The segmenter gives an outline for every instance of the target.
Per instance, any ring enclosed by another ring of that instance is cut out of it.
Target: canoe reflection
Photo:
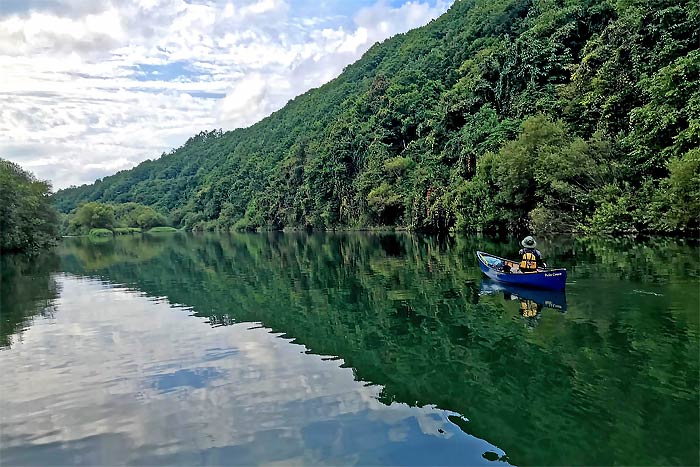
[[[490,295],[503,294],[506,299],[520,300],[520,312],[525,318],[534,317],[544,308],[549,308],[557,310],[561,312],[565,312],[567,307],[565,292],[561,291],[542,290],[519,287],[498,282],[487,279],[483,279],[481,283],[480,290],[480,295]]]

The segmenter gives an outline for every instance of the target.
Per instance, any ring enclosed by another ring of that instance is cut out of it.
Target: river
[[[508,257],[518,251],[517,241],[472,236],[439,237],[386,233],[262,233],[226,235],[161,234],[92,241],[87,238],[67,238],[54,250],[36,257],[0,256],[2,282],[0,292],[0,465],[234,464],[329,465],[698,465],[700,461],[700,250],[697,243],[672,239],[627,240],[556,237],[539,241],[547,263],[569,270],[565,294],[508,289],[481,276],[474,253],[477,249]]]

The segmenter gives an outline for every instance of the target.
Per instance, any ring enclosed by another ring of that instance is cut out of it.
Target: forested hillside
[[[247,129],[201,133],[175,151],[90,185],[63,190],[54,195],[54,203],[66,213],[85,201],[145,204],[173,217],[176,224],[192,229],[278,228],[293,227],[336,228],[390,225],[425,230],[587,230],[601,232],[682,232],[697,229],[700,216],[700,2],[692,0],[457,0],[447,13],[426,26],[377,44],[334,81],[296,98],[278,112]]]

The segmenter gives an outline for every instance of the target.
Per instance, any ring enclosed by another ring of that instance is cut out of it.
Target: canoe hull
[[[504,283],[524,287],[528,287],[551,290],[564,290],[566,282],[567,273],[565,269],[549,269],[535,272],[519,273],[508,273],[493,267],[499,261],[503,262],[509,260],[482,252],[477,252],[477,256],[481,270],[485,275],[494,280]]]

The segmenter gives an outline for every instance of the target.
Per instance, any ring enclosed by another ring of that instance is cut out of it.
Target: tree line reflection
[[[659,240],[642,245],[587,239],[554,239],[541,241],[549,263],[570,269],[573,280],[567,295],[505,289],[482,278],[473,255],[476,248],[507,257],[517,250],[517,242],[472,237],[427,237],[404,234],[267,234],[142,237],[122,238],[99,245],[80,238],[64,241],[59,251],[62,272],[99,278],[192,307],[195,314],[215,325],[256,321],[305,345],[313,353],[339,357],[355,371],[356,379],[382,385],[381,402],[437,406],[463,415],[452,420],[467,432],[504,448],[511,463],[528,464],[697,463],[698,320],[697,309],[698,246],[671,240]],[[652,286],[664,290],[659,296],[638,295],[633,291]],[[27,310],[37,309],[25,301]]]

